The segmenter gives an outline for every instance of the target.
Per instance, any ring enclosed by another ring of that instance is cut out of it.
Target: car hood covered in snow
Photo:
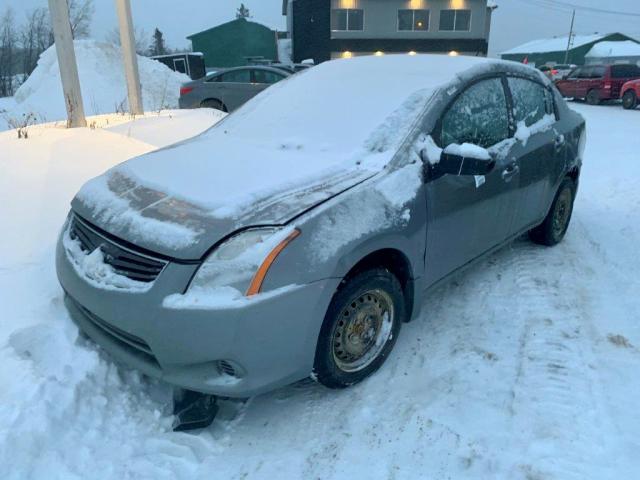
[[[438,88],[455,80],[457,75],[473,67],[490,64],[486,59],[422,55],[416,56],[370,57],[327,62],[291,77],[271,87],[203,134],[190,140],[125,162],[85,185],[74,201],[73,209],[92,223],[114,235],[147,249],[180,259],[199,259],[218,241],[238,229],[250,226],[282,224],[315,205],[382,171],[389,163]]]

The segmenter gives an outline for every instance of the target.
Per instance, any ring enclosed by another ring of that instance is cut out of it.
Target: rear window
[[[621,78],[640,77],[640,67],[633,65],[615,65],[611,67],[611,74],[612,78]]]

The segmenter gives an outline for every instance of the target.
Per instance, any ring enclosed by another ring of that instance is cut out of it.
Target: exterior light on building
[[[353,56],[352,52],[350,51],[344,51],[342,54],[342,58],[352,58]]]
[[[382,56],[385,54],[381,51],[376,51],[374,55],[377,56]]]
[[[457,51],[453,50],[449,52],[448,55],[453,57],[458,56],[459,56],[459,53]]]
[[[451,4],[450,4],[452,9],[464,9],[466,6],[466,1],[464,0],[451,0]]]
[[[415,51],[411,51],[407,53],[409,54],[407,55],[413,56],[417,55],[417,52]]]

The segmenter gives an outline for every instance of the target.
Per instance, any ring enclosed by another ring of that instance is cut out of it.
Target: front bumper
[[[260,297],[232,308],[176,310],[162,307],[164,297],[183,291],[197,266],[170,262],[146,292],[107,290],[91,284],[73,267],[60,240],[55,257],[58,277],[66,294],[65,303],[72,318],[78,327],[116,359],[151,376],[183,388],[228,397],[246,397],[256,395],[307,377],[312,371],[317,340],[327,307],[339,280],[331,279],[311,283],[277,296]],[[232,376],[220,369],[220,360],[233,367],[236,375]]]

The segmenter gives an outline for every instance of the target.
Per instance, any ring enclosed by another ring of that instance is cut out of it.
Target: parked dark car
[[[597,105],[603,101],[618,99],[620,95],[623,84],[630,80],[640,78],[640,66],[629,64],[620,64],[616,65],[588,65],[579,67],[572,71],[566,79],[560,80],[555,83],[557,88],[565,98],[583,99],[592,105]]]
[[[628,109],[634,109],[638,106],[640,98],[640,79],[636,80],[633,80],[625,83],[621,90],[621,96],[623,108]]]
[[[230,112],[238,108],[271,85],[289,77],[291,73],[278,68],[263,66],[247,66],[218,71],[204,78],[183,84],[180,90],[179,106],[183,109],[194,108],[213,108],[226,112]]]
[[[71,316],[83,331],[118,359],[150,375],[187,389],[229,397],[249,397],[311,376],[330,388],[343,388],[359,382],[377,370],[390,354],[403,324],[416,315],[430,291],[457,272],[527,232],[535,243],[551,246],[561,242],[568,228],[578,185],[586,137],[584,118],[570,109],[545,76],[526,65],[469,57],[389,55],[328,61],[267,90],[197,138],[129,160],[86,184],[75,198],[57,247],[57,271]]]

